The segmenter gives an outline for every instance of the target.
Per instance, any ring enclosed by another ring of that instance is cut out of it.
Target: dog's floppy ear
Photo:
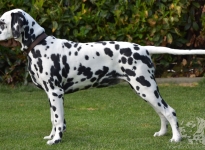
[[[11,28],[14,39],[15,39],[19,38],[21,34],[21,30],[23,26],[25,18],[24,17],[21,12],[16,12],[18,13],[11,13],[11,19],[12,17],[11,22]]]

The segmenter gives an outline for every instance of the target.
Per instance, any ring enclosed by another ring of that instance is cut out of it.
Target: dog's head
[[[22,10],[20,9],[14,9],[3,14],[0,18],[0,41],[9,39],[14,38],[15,40],[20,42],[22,46],[22,50],[23,50],[27,49],[32,42],[36,39],[36,37],[45,31],[31,16]]]

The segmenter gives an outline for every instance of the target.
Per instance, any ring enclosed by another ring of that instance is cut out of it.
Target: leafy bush
[[[200,26],[195,17],[195,10],[200,9],[200,4],[194,1],[180,0],[172,1],[174,0],[143,0],[103,0],[99,1],[95,0],[64,0],[59,1],[51,0],[31,0],[33,1],[25,0],[2,0],[0,3],[0,13],[2,14],[6,11],[16,8],[21,8],[30,14],[42,26],[46,29],[46,33],[51,34],[57,37],[82,42],[88,42],[106,40],[113,40],[134,42],[143,45],[158,45],[176,47],[188,47],[193,45],[187,37],[188,30],[198,31]],[[10,78],[9,83],[13,82],[22,81],[25,73],[25,66],[21,66],[25,63],[25,58],[20,53],[14,54],[14,52],[8,49],[1,47],[0,51],[1,53],[0,64],[1,70],[5,70],[0,73],[2,80],[8,82],[7,75]],[[170,62],[177,58],[169,55],[164,55],[161,60],[161,56],[157,55],[152,59],[163,67],[160,68],[166,68]],[[20,72],[16,74],[15,68]],[[6,71],[9,67],[11,71]],[[9,59],[11,63],[7,63]]]

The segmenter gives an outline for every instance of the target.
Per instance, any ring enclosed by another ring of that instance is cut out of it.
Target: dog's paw
[[[52,139],[54,135],[48,135],[50,136],[45,136],[44,139],[49,140],[51,140]]]
[[[61,140],[59,139],[57,140],[51,140],[47,141],[47,144],[50,145],[56,144],[61,142]]]
[[[158,131],[160,132],[155,132],[154,137],[161,136],[162,136],[166,134],[166,131],[161,132],[163,131]]]
[[[170,142],[180,142],[181,140],[181,136],[178,136],[174,137],[171,139],[170,138]]]

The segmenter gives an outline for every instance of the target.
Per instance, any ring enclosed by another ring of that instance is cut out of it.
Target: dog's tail
[[[174,49],[166,47],[154,46],[142,46],[146,49],[147,49],[150,54],[166,54],[181,55],[201,55],[205,54],[205,48],[204,50],[202,49],[192,49],[188,50],[187,48],[187,50],[181,49]]]

